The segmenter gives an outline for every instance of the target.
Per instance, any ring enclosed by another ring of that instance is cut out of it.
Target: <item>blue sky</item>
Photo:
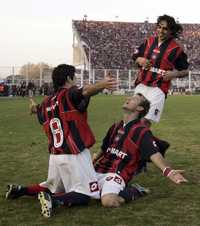
[[[72,63],[72,30],[71,23],[72,19],[82,19],[85,13],[89,20],[136,21],[143,21],[148,17],[151,22],[155,22],[158,16],[164,14],[168,14],[178,18],[181,23],[200,23],[199,5],[197,0],[184,1],[166,0],[168,1],[148,0],[141,0],[137,1],[131,0],[103,0],[99,1],[91,0],[75,0],[69,1],[65,0],[19,0],[15,1],[7,0],[0,0],[1,5],[0,10],[0,67],[5,66],[21,66],[29,62],[33,63],[44,62],[54,66],[64,62]]]

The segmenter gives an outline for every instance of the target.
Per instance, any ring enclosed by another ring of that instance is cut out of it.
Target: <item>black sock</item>
[[[18,197],[22,196],[27,195],[27,187],[22,187],[24,186],[19,185],[17,191],[16,190],[17,194]]]
[[[69,206],[86,205],[89,203],[90,197],[84,194],[75,192],[70,192],[68,193],[67,193],[59,195],[54,195],[52,198],[54,204],[57,205],[64,205],[69,207]]]
[[[137,199],[145,195],[135,187],[133,186],[131,187],[125,187],[124,190],[120,191],[119,196],[120,196],[125,199],[126,202],[132,201]]]
[[[120,196],[125,199],[126,203],[127,202],[134,200],[134,192],[127,187],[125,187],[124,190],[123,190],[119,192],[119,196]]]

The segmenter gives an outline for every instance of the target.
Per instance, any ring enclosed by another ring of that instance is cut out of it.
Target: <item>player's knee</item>
[[[121,203],[117,196],[118,195],[112,195],[108,194],[103,196],[102,196],[101,200],[102,206],[107,207],[114,208],[119,207]]]

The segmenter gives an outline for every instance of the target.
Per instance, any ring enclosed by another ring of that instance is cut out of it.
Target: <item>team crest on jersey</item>
[[[95,182],[91,182],[89,183],[90,191],[91,192],[95,192],[99,190],[97,181],[93,181]]]
[[[116,134],[114,141],[115,139],[115,142],[118,142],[122,135],[124,135],[125,131],[123,129],[119,129],[117,132],[117,136]]]
[[[153,54],[151,58],[154,60],[156,59],[157,55],[155,54]]]
[[[114,140],[116,141],[114,142],[118,142],[120,138],[120,137],[121,136],[117,135]]]

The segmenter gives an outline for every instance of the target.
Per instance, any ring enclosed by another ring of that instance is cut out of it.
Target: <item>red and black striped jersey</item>
[[[158,37],[152,36],[146,40],[140,47],[136,49],[134,53],[133,58],[135,61],[139,57],[143,57],[150,60],[152,67],[148,70],[146,70],[142,67],[141,67],[137,78],[135,83],[137,84],[142,83],[148,86],[159,87],[166,95],[170,86],[170,81],[163,81],[163,72],[175,69],[178,70],[183,70],[188,69],[189,65],[187,60],[187,56],[183,50],[177,42],[172,38],[170,38],[162,43],[159,47],[158,42]]]
[[[152,134],[149,129],[142,124],[139,120],[135,120],[130,122],[124,127],[122,121],[111,126],[106,135],[103,141],[102,146],[102,154],[98,161],[95,164],[95,170],[100,173],[116,173],[122,177],[127,184],[135,174],[137,174],[142,162],[143,163],[149,161],[151,155],[157,153],[159,150],[154,139]]]
[[[86,148],[90,147],[95,143],[95,139],[93,134],[87,122],[87,107],[89,103],[89,98],[82,95],[82,89],[78,89],[75,85],[69,89],[65,88],[60,89],[53,95],[48,97],[43,101],[41,105],[38,105],[37,109],[38,121],[42,124],[48,138],[49,152],[53,154],[78,154]]]

